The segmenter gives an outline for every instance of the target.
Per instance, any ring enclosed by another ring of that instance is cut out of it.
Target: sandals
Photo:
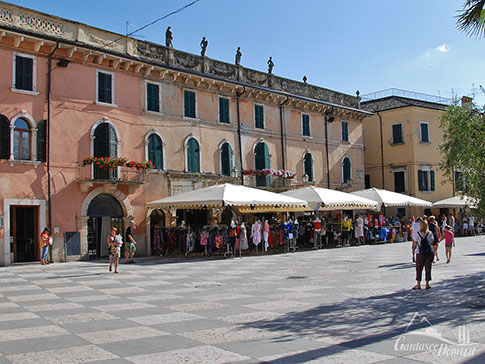
[[[112,271],[112,267],[110,265],[109,269],[110,273]]]
[[[116,274],[119,274],[119,272],[117,271],[113,272]]]
[[[429,289],[432,288],[428,285],[426,285],[425,289]]]
[[[421,288],[421,287],[417,285],[413,287],[412,290],[420,290]]]

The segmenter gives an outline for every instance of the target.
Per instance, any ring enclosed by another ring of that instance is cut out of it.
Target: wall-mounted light
[[[309,179],[309,176],[305,173],[304,175],[303,173],[302,180],[304,184],[308,183]]]

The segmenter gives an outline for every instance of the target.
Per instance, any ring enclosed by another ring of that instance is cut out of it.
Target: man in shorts
[[[470,235],[475,236],[475,220],[474,216],[470,214],[468,217],[468,226],[470,234]]]
[[[126,230],[125,237],[126,246],[125,249],[125,264],[135,263],[134,259],[134,255],[136,251],[136,242],[134,238],[134,233],[135,223],[132,219],[129,226]]]

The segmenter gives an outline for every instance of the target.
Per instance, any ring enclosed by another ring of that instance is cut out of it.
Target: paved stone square
[[[473,238],[458,238],[451,265],[444,262],[444,247],[440,246],[441,261],[433,267],[432,290],[410,291],[414,283],[414,267],[411,261],[410,243],[403,243],[248,257],[227,260],[173,259],[140,259],[136,265],[120,265],[120,275],[109,273],[107,263],[102,261],[55,264],[49,266],[23,265],[0,268],[0,363],[170,363],[387,363],[391,364],[432,363],[485,363],[485,236]]]

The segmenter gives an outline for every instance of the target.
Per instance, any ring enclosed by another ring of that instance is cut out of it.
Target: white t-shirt
[[[420,230],[420,223],[418,222],[414,222],[411,227],[412,231],[412,239],[415,241],[419,242],[420,240],[420,238],[418,234]]]
[[[475,217],[471,216],[468,218],[469,226],[472,227],[474,226],[474,218]]]

